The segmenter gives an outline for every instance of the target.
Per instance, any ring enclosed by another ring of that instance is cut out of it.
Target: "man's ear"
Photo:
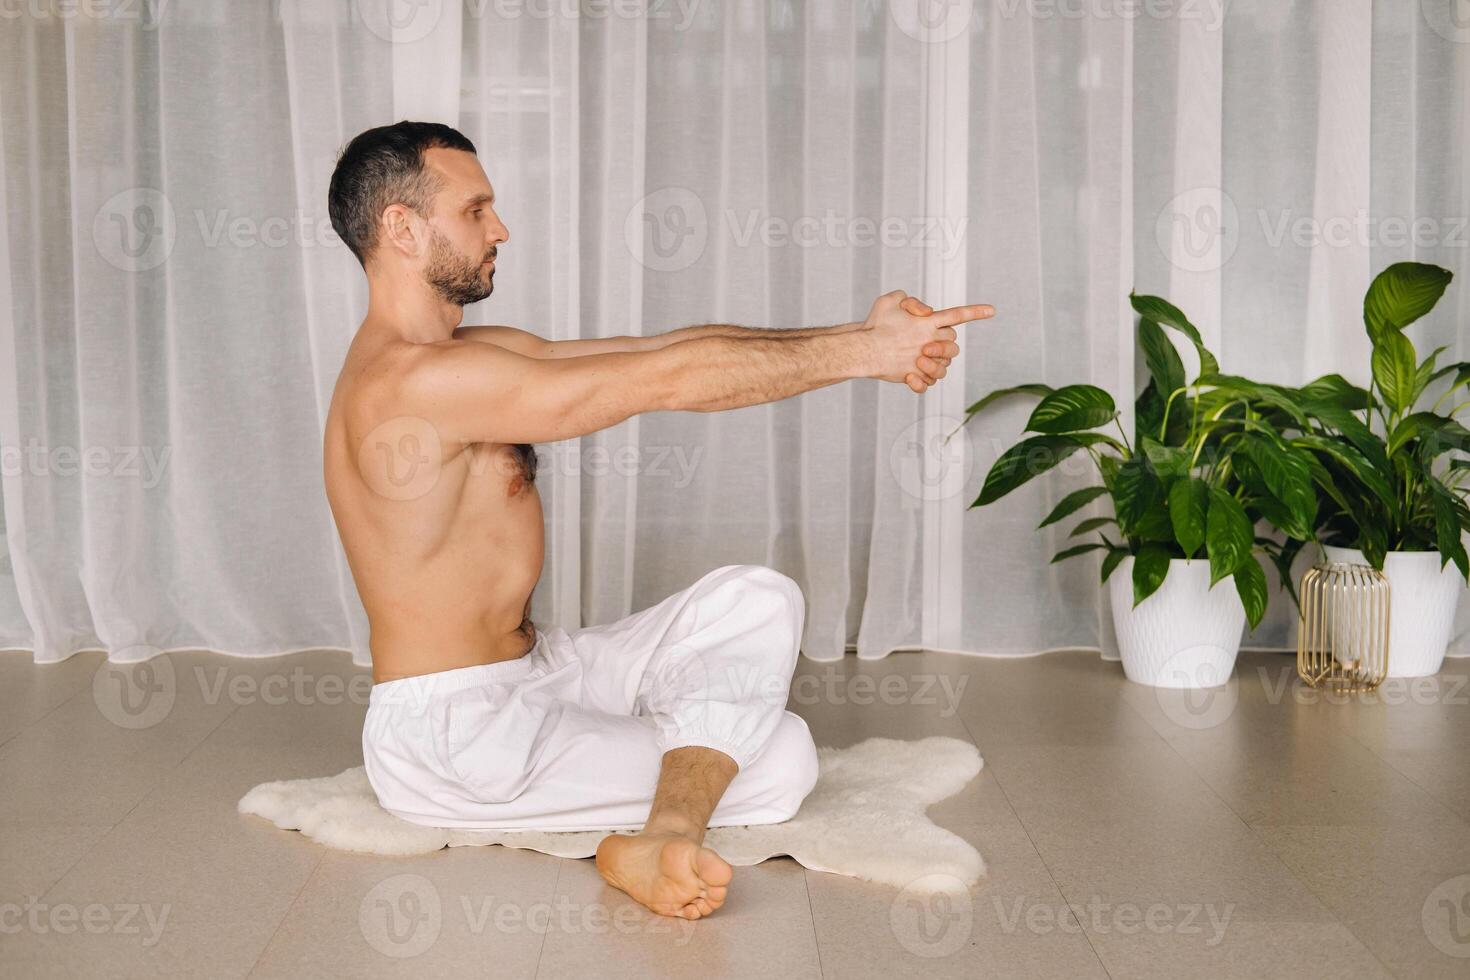
[[[422,218],[412,209],[401,203],[393,203],[383,211],[380,248],[390,248],[407,258],[417,258],[427,247],[427,228]]]

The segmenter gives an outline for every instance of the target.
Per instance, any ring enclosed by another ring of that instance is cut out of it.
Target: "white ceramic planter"
[[[1440,670],[1447,648],[1464,580],[1452,561],[1441,569],[1439,552],[1390,552],[1386,555],[1383,571],[1390,584],[1388,677],[1415,677],[1435,674]],[[1329,560],[1367,564],[1360,550],[1328,546],[1323,546]]]
[[[1160,588],[1134,609],[1132,580],[1133,556],[1122,560],[1109,578],[1111,606],[1124,670],[1129,681],[1157,687],[1180,688],[1216,687],[1227,683],[1232,673],[1246,624],[1245,612],[1231,576],[1209,588],[1210,569],[1207,559],[1174,559]]]

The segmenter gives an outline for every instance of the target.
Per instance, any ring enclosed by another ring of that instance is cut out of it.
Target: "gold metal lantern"
[[[1300,587],[1300,613],[1297,653],[1297,673],[1310,686],[1340,692],[1373,691],[1388,674],[1390,585],[1385,576],[1367,564],[1330,561],[1312,567],[1304,574]]]

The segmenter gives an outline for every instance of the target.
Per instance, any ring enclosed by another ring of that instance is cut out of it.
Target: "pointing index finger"
[[[987,304],[976,304],[955,307],[939,311],[934,314],[934,318],[938,320],[942,326],[952,326],[960,323],[992,317],[995,312],[993,307]]]

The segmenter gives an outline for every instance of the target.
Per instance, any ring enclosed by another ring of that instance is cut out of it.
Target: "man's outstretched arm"
[[[497,345],[457,341],[421,346],[396,383],[396,410],[428,419],[447,442],[535,443],[571,438],[614,425],[635,414],[663,410],[713,412],[778,400],[844,380],[867,378],[910,384],[918,352],[933,345],[957,353],[954,325],[994,315],[992,308],[975,305],[916,315],[915,309],[929,310],[899,291],[880,297],[861,329],[802,337],[779,336],[750,338],[703,336],[650,351],[617,352],[553,359],[530,358]]]
[[[499,325],[460,327],[453,332],[456,339],[493,343],[525,356],[541,358],[557,358],[606,353],[657,350],[677,342],[714,336],[748,339],[801,338],[854,331],[863,327],[862,321],[829,326],[794,328],[762,328],[725,324],[709,324],[690,326],[651,336],[621,336],[564,340],[549,340],[531,332],[513,326]]]

